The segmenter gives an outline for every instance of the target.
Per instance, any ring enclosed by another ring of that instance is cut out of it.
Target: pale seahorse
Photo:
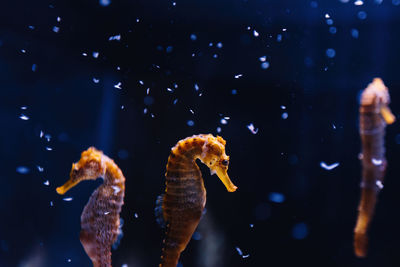
[[[97,188],[93,193],[83,211],[81,217],[81,226],[80,239],[85,251],[91,260],[94,267],[111,267],[111,245],[116,241],[120,231],[120,213],[123,202],[125,187],[125,178],[122,172],[112,159],[108,157],[94,147],[91,147],[82,153],[79,162],[73,164],[70,174],[70,179],[62,186],[56,189],[59,194],[64,194],[81,181],[86,180],[95,180],[99,177],[103,178],[104,183]]]
[[[166,187],[165,194],[158,199],[158,203],[161,207],[161,214],[166,224],[166,231],[162,253],[160,267],[176,267],[181,253],[185,248],[189,242],[201,218],[206,201],[206,192],[200,170],[195,161],[199,159],[210,168],[212,174],[217,174],[229,192],[234,192],[237,188],[231,181],[227,173],[229,161],[229,156],[226,155],[225,148],[226,141],[220,136],[215,137],[210,134],[202,134],[189,137],[180,141],[172,148],[166,168]]]
[[[361,198],[358,209],[359,212],[357,222],[354,231],[354,249],[356,257],[366,257],[368,248],[368,229],[373,216],[379,191],[383,188],[383,180],[387,163],[385,157],[384,137],[386,124],[391,124],[395,121],[395,117],[391,112],[388,106],[390,102],[388,90],[380,78],[375,78],[371,84],[364,90],[361,96],[360,107],[360,132],[362,143],[362,151],[361,155],[362,167]]]

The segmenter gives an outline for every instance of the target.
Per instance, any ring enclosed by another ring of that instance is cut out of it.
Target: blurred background
[[[0,142],[0,266],[34,267],[39,266],[92,266],[79,241],[80,215],[92,192],[103,181],[83,182],[63,196],[57,195],[55,188],[67,181],[72,162],[78,161],[82,150],[94,145],[116,161],[126,176],[126,197],[122,212],[124,236],[117,250],[112,250],[113,266],[158,266],[164,232],[157,225],[154,215],[155,200],[164,190],[165,165],[171,148],[180,139],[199,133],[219,134],[227,140],[226,151],[231,158],[229,175],[239,189],[234,193],[228,193],[220,181],[201,165],[207,193],[207,210],[192,240],[181,256],[181,266],[286,266],[312,264],[327,266],[399,266],[400,234],[398,204],[400,142],[400,123],[388,126],[386,138],[388,166],[384,189],[379,196],[376,212],[370,231],[370,249],[367,259],[356,259],[353,253],[352,240],[360,192],[360,143],[358,131],[358,103],[360,91],[375,77],[381,77],[391,91],[393,113],[398,116],[400,99],[399,50],[400,0],[394,0],[315,0],[222,0],[218,1],[144,0],[77,0],[27,1],[18,0],[3,2],[0,9],[0,115],[2,128]]]

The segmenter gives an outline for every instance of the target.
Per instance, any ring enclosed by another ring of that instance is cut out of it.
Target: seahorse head
[[[65,184],[61,186],[56,189],[57,193],[61,194],[65,194],[69,190],[81,181],[86,180],[94,180],[100,177],[104,176],[106,169],[105,163],[103,161],[103,153],[95,148],[91,147],[85,151],[81,155],[81,159],[77,163],[73,163],[70,174],[70,178]]]
[[[237,188],[232,182],[229,177],[227,172],[229,163],[229,156],[226,155],[225,150],[225,146],[226,142],[223,138],[219,136],[215,137],[212,134],[204,136],[206,137],[206,141],[203,146],[201,155],[200,156],[200,160],[209,167],[212,175],[216,174],[223,183],[229,192],[234,192]]]
[[[389,107],[390,99],[388,89],[380,78],[374,78],[373,82],[369,84],[367,88],[363,92],[361,96],[361,105],[367,106],[371,105],[375,107],[375,112],[380,114],[384,120],[387,124],[391,124],[395,121],[395,117],[392,113]]]

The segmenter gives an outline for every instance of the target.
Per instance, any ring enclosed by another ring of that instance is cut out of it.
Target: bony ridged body
[[[231,182],[227,173],[229,158],[225,153],[225,140],[219,136],[215,137],[210,134],[204,135],[202,134],[189,137],[178,142],[176,146],[172,148],[168,161],[166,169],[166,188],[162,203],[163,217],[167,224],[166,234],[161,259],[160,267],[176,267],[181,253],[185,249],[201,218],[206,201],[206,192],[200,170],[195,161],[199,159],[210,168],[212,174],[216,173],[230,193],[236,190],[236,186]]]
[[[373,216],[379,191],[383,188],[383,181],[387,164],[385,157],[384,137],[386,124],[394,123],[395,119],[388,106],[390,102],[388,90],[380,78],[375,78],[371,84],[362,92],[360,103],[360,133],[362,144],[362,167],[361,198],[358,209],[359,213],[354,231],[354,252],[357,257],[366,257],[368,248],[368,229]]]
[[[123,202],[125,187],[125,178],[119,168],[114,161],[95,148],[92,147],[82,153],[80,161],[73,164],[70,175],[70,179],[62,186],[57,188],[58,194],[63,194],[82,180],[94,180],[100,177],[104,179],[104,183],[95,190],[91,196],[81,215],[81,227],[80,240],[94,267],[111,267],[111,245],[116,241],[120,231],[120,213]]]

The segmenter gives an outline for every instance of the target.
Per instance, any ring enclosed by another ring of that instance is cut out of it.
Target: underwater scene
[[[34,1],[3,1],[0,10],[0,114],[2,126],[0,142],[0,267],[90,267],[160,267],[313,266],[400,266],[400,217],[399,213],[400,161],[400,0],[202,0],[50,0]]]

